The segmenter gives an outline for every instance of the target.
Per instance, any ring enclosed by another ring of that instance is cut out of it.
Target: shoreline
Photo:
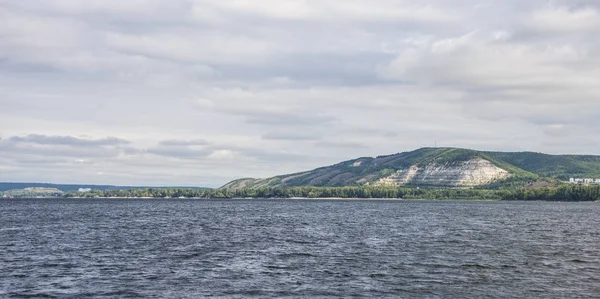
[[[467,201],[490,202],[509,202],[513,201],[520,202],[587,202],[600,203],[600,200],[584,200],[580,201],[560,200],[514,200],[492,199],[470,198],[444,198],[440,199],[430,198],[354,198],[332,197],[317,197],[313,198],[305,197],[275,198],[250,197],[242,198],[216,198],[194,197],[179,197],[175,198],[155,197],[0,197],[0,200],[39,199],[45,199],[49,200],[56,199],[96,199],[100,200],[107,199],[146,199],[169,200],[233,200],[237,201],[250,200],[270,200],[274,201],[279,200],[286,200],[291,201],[296,200],[319,201],[324,201],[328,200],[333,201],[441,201]]]
[[[316,200],[314,201],[323,200],[356,201],[503,201],[500,199],[454,198],[435,199],[427,198],[359,198],[355,197],[351,198],[335,197],[317,197],[313,198],[307,197],[289,197],[273,198],[251,197],[217,198],[193,197],[22,197],[20,198],[2,198],[5,199],[11,199],[15,200],[22,199],[97,199],[101,200],[106,199],[149,199],[172,200],[248,200]]]

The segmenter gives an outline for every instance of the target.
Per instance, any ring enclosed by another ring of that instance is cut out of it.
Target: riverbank
[[[267,198],[265,197],[241,197],[221,198],[209,197],[211,198],[203,197],[176,197],[178,198],[164,197],[23,197],[21,198],[4,198],[13,200],[26,199],[49,199],[47,200],[56,199],[96,199],[100,200],[111,199],[143,199],[147,200],[149,199],[172,200],[241,200],[293,200],[328,200],[351,201],[503,201],[499,199],[463,198],[443,198],[439,199],[431,198],[366,198],[354,197],[350,198],[338,197],[276,197],[278,198],[272,197]]]

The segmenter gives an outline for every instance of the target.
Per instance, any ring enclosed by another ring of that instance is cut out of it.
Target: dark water
[[[0,297],[51,297],[68,298],[91,297],[123,298],[134,297],[156,298],[241,297],[354,297],[453,298],[573,298],[600,297],[600,203],[371,201],[177,200],[38,200],[0,200]]]

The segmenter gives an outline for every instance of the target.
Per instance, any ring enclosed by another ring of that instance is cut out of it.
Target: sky
[[[235,178],[264,177],[307,170],[358,157],[391,154],[435,145],[501,151],[532,151],[549,153],[600,154],[600,3],[596,0],[447,0],[418,1],[384,0],[33,0],[0,0],[0,181],[134,185],[218,187]]]

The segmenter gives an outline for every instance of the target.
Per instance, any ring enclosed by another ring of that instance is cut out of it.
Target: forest
[[[509,190],[451,189],[438,189],[358,186],[354,187],[275,187],[251,188],[235,190],[225,189],[187,189],[183,188],[157,189],[150,188],[140,189],[106,190],[93,190],[85,193],[73,191],[67,192],[62,196],[67,197],[106,197],[173,198],[345,198],[412,199],[449,200],[455,199],[462,200],[466,199],[481,200],[520,200],[531,201],[535,200],[552,201],[593,201],[600,200],[600,185],[562,185],[557,187],[537,188],[524,188]]]

